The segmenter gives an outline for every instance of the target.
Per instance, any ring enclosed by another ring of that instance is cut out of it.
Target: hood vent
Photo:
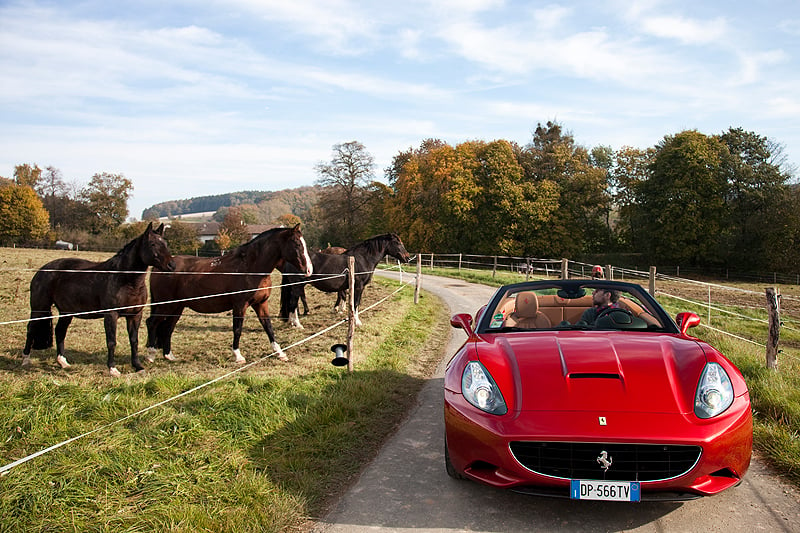
[[[617,373],[596,373],[572,373],[568,374],[568,378],[573,379],[585,379],[589,378],[606,379],[615,379],[619,380],[622,377]]]

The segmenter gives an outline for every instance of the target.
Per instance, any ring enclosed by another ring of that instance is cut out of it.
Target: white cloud
[[[683,44],[705,44],[726,41],[729,30],[728,25],[725,19],[721,17],[710,20],[698,20],[675,16],[654,16],[652,17],[645,17],[640,21],[642,30],[646,33],[661,38],[676,40]]]

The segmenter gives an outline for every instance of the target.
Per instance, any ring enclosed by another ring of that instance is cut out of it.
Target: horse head
[[[171,272],[175,270],[176,264],[173,258],[166,241],[163,237],[164,227],[163,223],[155,230],[151,229],[153,224],[151,221],[141,238],[140,255],[145,264],[152,266],[161,270]]]
[[[403,263],[408,263],[410,260],[410,256],[398,235],[394,233],[389,233],[389,241],[386,250],[386,254],[391,256]]]
[[[289,230],[289,236],[286,240],[281,251],[283,258],[288,262],[297,268],[307,277],[311,276],[313,272],[313,267],[306,243],[300,230],[300,224]]]

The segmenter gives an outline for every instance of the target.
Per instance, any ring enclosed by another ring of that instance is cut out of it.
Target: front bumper
[[[752,447],[752,420],[748,395],[737,398],[725,414],[710,420],[699,420],[694,417],[677,414],[628,412],[556,411],[513,412],[502,416],[489,415],[468,404],[460,394],[445,389],[445,417],[446,439],[451,463],[458,472],[473,480],[496,487],[536,494],[569,497],[570,477],[537,473],[521,464],[511,451],[510,444],[515,441],[546,442],[597,443],[598,447],[589,458],[590,463],[608,443],[629,443],[647,445],[699,446],[701,450],[698,460],[684,472],[667,478],[641,481],[642,499],[684,499],[715,494],[738,484],[749,467]],[[599,463],[595,479],[613,479],[614,464],[605,475]]]

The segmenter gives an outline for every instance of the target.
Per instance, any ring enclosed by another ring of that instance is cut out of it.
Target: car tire
[[[450,459],[449,452],[446,439],[445,440],[444,452],[445,454],[445,466],[448,476],[454,479],[460,480],[465,479],[464,476],[457,471],[452,464]]]

